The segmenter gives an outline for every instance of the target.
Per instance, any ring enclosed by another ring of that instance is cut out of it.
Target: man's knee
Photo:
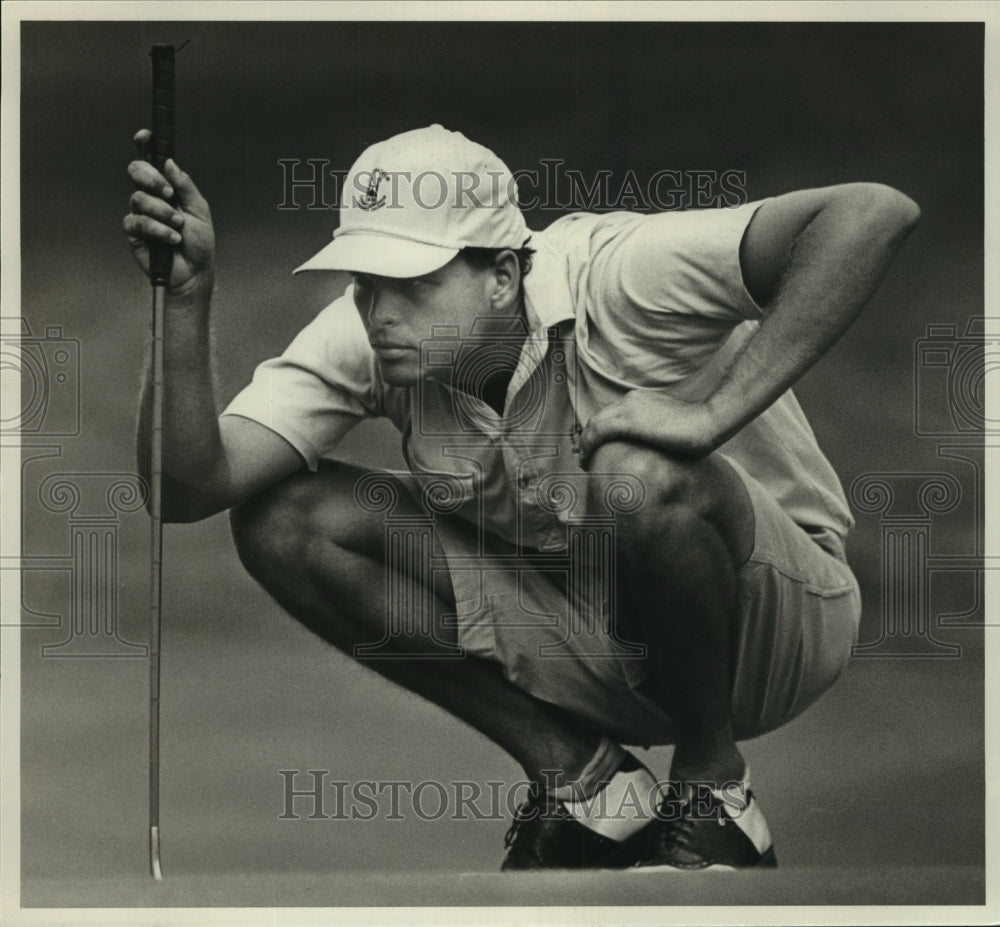
[[[357,508],[352,504],[354,479],[349,471],[330,468],[317,474],[303,472],[292,476],[233,508],[230,514],[231,528],[237,552],[245,568],[262,582],[268,576],[306,565],[317,550],[326,545],[361,545]]]
[[[700,511],[708,503],[712,490],[702,473],[701,461],[667,454],[645,445],[624,441],[615,441],[602,445],[594,454],[589,468],[591,497],[595,503],[605,503],[623,477],[630,482],[634,480],[632,487],[642,499],[642,505],[634,509],[636,515],[669,507],[683,507]]]
[[[302,551],[312,515],[310,504],[311,493],[303,482],[308,477],[296,475],[262,492],[232,509],[230,513],[230,524],[237,552],[243,565],[255,577],[295,561]]]
[[[720,535],[735,563],[742,564],[752,549],[754,522],[751,502],[741,479],[729,464],[716,455],[700,458],[673,455],[648,446],[626,441],[615,441],[603,445],[594,453],[589,470],[591,477],[588,489],[591,514],[612,514],[640,541],[648,535],[660,543],[666,543],[672,535],[686,536],[695,524],[707,522]],[[631,499],[636,492],[643,499],[640,505],[628,506],[626,511],[612,511],[612,504],[616,496],[614,486],[624,478],[636,481],[623,496]]]

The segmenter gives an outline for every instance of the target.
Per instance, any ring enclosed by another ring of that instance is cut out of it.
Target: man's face
[[[354,274],[354,299],[375,353],[382,379],[391,386],[412,387],[422,378],[434,377],[450,383],[454,367],[450,364],[434,365],[435,359],[451,355],[456,358],[460,349],[469,347],[469,338],[475,321],[496,315],[495,295],[498,282],[495,270],[474,267],[460,255],[443,267],[419,278],[396,278],[362,274]],[[421,352],[421,344],[434,336],[434,350]],[[440,331],[444,325],[451,329],[444,338]]]

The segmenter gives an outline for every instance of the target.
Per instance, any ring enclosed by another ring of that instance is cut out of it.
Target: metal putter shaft
[[[166,243],[152,242],[150,248],[150,278],[153,289],[150,480],[151,549],[150,602],[149,801],[149,853],[151,874],[156,881],[162,880],[159,826],[159,773],[160,633],[162,593],[162,464],[164,397],[164,361],[165,297],[173,262],[173,248]],[[151,50],[152,64],[152,140],[150,154],[153,165],[162,172],[167,159],[174,155],[174,47],[170,45],[154,45]]]

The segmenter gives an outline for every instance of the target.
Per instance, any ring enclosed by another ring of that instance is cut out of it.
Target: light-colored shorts
[[[510,547],[478,537],[465,527],[441,523],[438,527],[456,597],[459,642],[470,653],[500,661],[509,680],[538,698],[562,706],[622,743],[648,745],[673,743],[671,718],[643,692],[652,663],[636,653],[637,643],[621,640],[606,612],[570,609],[566,577],[573,574],[565,559],[540,557],[531,565],[510,559]],[[861,607],[858,583],[835,545],[830,553],[793,522],[764,487],[733,462],[748,491],[756,521],[753,553],[737,574],[739,607],[732,699],[734,729],[737,739],[747,739],[777,728],[797,716],[833,684],[843,670],[857,638]],[[598,589],[590,602],[601,599]]]

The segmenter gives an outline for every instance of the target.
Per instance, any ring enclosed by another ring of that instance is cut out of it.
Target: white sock
[[[552,789],[552,782],[546,782],[545,786],[551,796],[561,800],[581,800],[595,794],[625,762],[630,755],[618,744],[603,736],[594,754],[575,779]]]
[[[648,769],[635,761],[638,768],[616,771],[606,785],[589,798],[563,799],[563,803],[568,812],[580,823],[601,835],[617,841],[622,841],[642,828],[654,818],[659,799],[659,788],[655,779]]]
[[[713,790],[713,794],[720,800],[725,812],[752,842],[759,853],[764,854],[771,847],[772,841],[766,820],[750,790],[750,768],[746,765],[742,780],[725,784],[721,790]]]

